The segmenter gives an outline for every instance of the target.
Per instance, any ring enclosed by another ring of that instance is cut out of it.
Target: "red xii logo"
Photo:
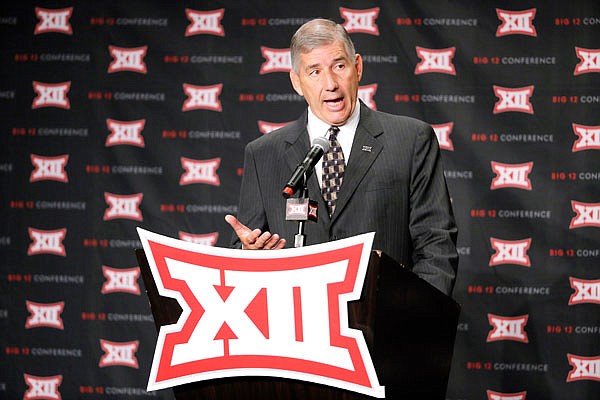
[[[155,390],[191,382],[234,376],[272,376],[311,381],[378,397],[384,397],[384,388],[379,384],[362,332],[348,327],[347,302],[360,298],[373,235],[369,233],[327,244],[269,252],[254,252],[202,246],[165,237],[137,228],[160,294],[177,300],[183,310],[178,323],[161,327],[147,389]]]
[[[566,381],[569,382],[580,380],[591,380],[600,381],[600,356],[592,357],[587,357],[570,354],[567,354],[568,362],[574,368],[569,373]]]
[[[575,49],[577,56],[580,60],[580,63],[576,66],[574,71],[574,75],[578,75],[586,73],[600,72],[600,49],[590,49],[575,47]]]
[[[58,389],[62,382],[63,377],[60,375],[45,377],[40,377],[27,374],[24,374],[25,381],[29,388],[25,393],[23,399],[26,400],[42,399],[51,400],[61,400],[61,395]]]
[[[70,103],[67,94],[70,90],[71,82],[65,82],[57,84],[49,84],[33,81],[33,90],[37,93],[37,97],[33,101],[31,108],[34,109],[45,107],[53,107],[66,109],[70,109]]]
[[[101,358],[99,362],[99,367],[116,366],[118,365],[138,369],[138,361],[135,355],[139,345],[139,341],[123,342],[123,343],[107,341],[109,340],[100,339],[100,344],[105,353]]]
[[[487,342],[507,340],[517,341],[519,342],[528,343],[528,338],[527,333],[523,330],[528,320],[528,315],[513,317],[506,317],[488,314],[488,322],[493,326],[493,330],[488,333]]]
[[[185,36],[190,36],[200,34],[209,34],[217,36],[225,36],[225,32],[221,22],[224,15],[224,9],[220,9],[211,11],[198,11],[190,9],[185,10],[187,18],[191,21],[186,29]]]
[[[509,393],[504,393],[496,392],[491,390],[487,390],[487,394],[488,400],[525,400],[527,392]]]
[[[503,240],[494,238],[490,238],[491,245],[497,252],[490,258],[489,266],[494,266],[502,264],[514,264],[529,267],[531,266],[530,259],[527,253],[530,247],[532,239],[531,238],[515,241]]]
[[[453,122],[449,122],[447,123],[435,125],[431,125],[433,129],[437,139],[440,149],[451,151],[455,150],[454,149],[452,140],[449,138],[452,133],[453,127]]]
[[[147,51],[147,46],[132,48],[123,48],[115,46],[109,46],[109,52],[113,58],[113,63],[112,61],[108,68],[108,73],[113,73],[121,71],[128,71],[146,74],[147,72],[147,68],[143,59],[146,55]]]
[[[379,36],[379,32],[378,27],[375,21],[378,16],[380,10],[379,7],[363,10],[356,10],[340,7],[340,14],[345,20],[344,27],[348,33],[359,32]]]
[[[497,28],[496,37],[501,37],[501,36],[517,34],[537,37],[537,33],[533,23],[536,13],[536,8],[520,11],[509,11],[498,9],[496,9],[497,16],[503,23]]]
[[[494,85],[493,87],[495,95],[499,100],[495,103],[493,111],[494,114],[506,112],[519,112],[531,114],[534,114],[533,105],[529,102],[534,90],[534,85],[520,88],[507,88]]]
[[[36,7],[35,12],[37,17],[40,21],[36,26],[34,30],[34,35],[53,32],[71,35],[72,33],[72,28],[69,20],[73,11],[73,7],[61,9],[47,9]]]
[[[443,49],[429,49],[417,46],[416,49],[417,54],[421,61],[415,68],[415,74],[434,73],[443,73],[452,75],[456,75],[456,71],[452,60],[454,57],[456,48],[454,47]]]
[[[264,74],[276,72],[289,72],[291,69],[291,54],[289,48],[283,49],[277,49],[261,46],[261,52],[266,61],[261,65],[259,73]]]

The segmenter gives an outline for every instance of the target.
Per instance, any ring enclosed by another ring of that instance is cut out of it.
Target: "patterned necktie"
[[[328,152],[323,156],[322,167],[322,194],[328,208],[330,217],[334,212],[339,190],[342,184],[345,162],[342,149],[337,139],[339,128],[332,125],[328,131],[330,148]]]

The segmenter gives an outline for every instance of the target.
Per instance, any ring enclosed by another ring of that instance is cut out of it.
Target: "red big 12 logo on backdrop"
[[[581,380],[591,380],[600,381],[600,356],[588,357],[580,356],[572,354],[567,354],[568,362],[574,368],[569,373],[566,380],[567,382],[571,382]]]
[[[197,160],[181,157],[181,165],[186,171],[181,175],[179,183],[181,185],[195,184],[196,183],[207,184],[216,186],[220,186],[220,180],[217,171],[220,165],[221,158],[217,158],[206,160]]]
[[[579,124],[573,123],[572,126],[574,133],[579,137],[574,143],[572,148],[572,152],[575,152],[587,150],[596,150],[600,149],[600,126],[587,126]]]
[[[69,20],[73,11],[73,7],[61,9],[47,9],[36,7],[35,10],[35,14],[39,21],[34,30],[35,35],[47,33],[59,33],[71,35],[72,33],[72,28]]]
[[[66,82],[55,84],[44,83],[33,81],[33,88],[37,95],[34,99],[31,108],[34,109],[45,107],[53,107],[66,109],[70,109],[70,103],[67,94],[70,90],[71,82]]]
[[[185,83],[184,82],[183,87],[184,92],[188,97],[184,102],[182,109],[183,112],[199,109],[204,109],[221,112],[222,110],[222,106],[219,98],[223,85],[219,84],[208,86],[197,86]]]
[[[430,73],[443,73],[452,75],[456,75],[455,65],[451,62],[454,57],[456,48],[454,47],[442,49],[429,49],[417,46],[416,49],[417,56],[422,60],[415,68],[415,75]]]
[[[440,149],[451,151],[454,151],[453,143],[449,136],[452,134],[453,128],[453,122],[449,122],[443,124],[431,125],[435,133]]]
[[[219,236],[219,232],[215,232],[204,234],[193,234],[181,231],[179,231],[179,238],[180,240],[198,244],[209,246],[214,246],[217,241]]]
[[[368,107],[374,110],[377,110],[376,104],[373,98],[377,90],[378,84],[374,82],[374,84],[359,86],[358,91],[358,98],[364,102]]]
[[[106,121],[108,129],[112,132],[107,137],[105,143],[105,147],[120,145],[131,145],[144,148],[145,146],[144,138],[141,134],[144,128],[146,120],[144,119],[132,121],[119,121],[111,119],[107,119]]]
[[[35,400],[39,399],[52,400],[61,400],[61,395],[59,391],[59,388],[62,382],[63,376],[59,375],[45,377],[41,377],[28,374],[24,374],[24,378],[28,388],[24,395],[23,400]]]
[[[571,289],[572,287],[575,291],[571,296],[569,300],[569,305],[573,305],[585,303],[600,304],[600,280],[587,280],[571,277],[569,278]]]
[[[532,170],[533,166],[533,162],[531,162],[520,164],[508,164],[491,161],[491,169],[496,173],[496,177],[493,178],[490,189],[493,190],[505,188],[514,188],[528,190],[532,189],[531,181],[528,175]]]
[[[147,73],[147,67],[144,61],[144,57],[146,56],[148,47],[146,46],[131,48],[124,48],[110,45],[109,48],[109,53],[114,58],[108,68],[108,73],[114,73],[123,71],[127,71],[145,74]]]
[[[161,326],[147,390],[156,390],[191,382],[235,376],[273,376],[314,382],[384,398],[384,388],[380,386],[362,332],[348,327],[347,302],[360,298],[374,233],[369,233],[326,244],[267,252],[255,252],[198,245],[166,237],[137,228],[139,235],[160,295],[176,299],[183,311],[176,324]]]
[[[343,26],[349,34],[350,33],[359,32],[379,36],[379,30],[376,21],[380,10],[379,7],[369,9],[359,10],[351,9],[340,7],[340,13],[345,22]]]
[[[491,256],[489,266],[495,266],[503,264],[514,264],[529,267],[531,266],[530,258],[527,253],[530,247],[532,239],[530,238],[515,241],[505,240],[494,238],[490,238],[491,246],[497,252]]]
[[[30,313],[30,315],[27,319],[25,327],[28,329],[42,327],[48,327],[63,330],[64,327],[61,315],[64,309],[64,302],[51,303],[47,304],[38,303],[26,300],[26,305],[27,309]]]
[[[43,230],[29,227],[28,230],[29,235],[33,242],[30,245],[27,253],[29,256],[43,254],[52,254],[62,256],[66,256],[66,250],[62,242],[66,236],[67,229],[63,228],[55,230]]]
[[[490,390],[487,390],[487,396],[488,400],[525,400],[527,392],[509,393],[503,393]]]
[[[534,114],[533,106],[530,100],[534,90],[534,85],[518,88],[509,88],[493,85],[493,89],[496,96],[499,100],[494,105],[493,113],[496,114],[506,112],[519,112],[531,114]]]
[[[225,36],[224,28],[221,23],[225,10],[221,9],[209,11],[198,11],[185,8],[186,17],[190,20],[190,23],[186,29],[185,36],[190,36],[200,34],[208,34],[218,36]]]
[[[118,195],[106,192],[104,194],[105,200],[109,207],[105,211],[103,220],[124,219],[129,219],[139,221],[143,220],[142,214],[140,208],[139,208],[143,197],[143,193],[141,193],[130,195]]]
[[[259,130],[262,134],[267,134],[286,125],[290,123],[290,122],[277,123],[258,120],[257,122]]]
[[[520,11],[511,11],[496,9],[497,16],[501,20],[502,24],[497,28],[496,37],[499,37],[507,35],[518,35],[537,36],[536,30],[533,24],[533,20],[536,14],[536,8]]]
[[[263,57],[266,61],[261,65],[259,73],[261,74],[266,74],[276,72],[289,72],[292,66],[291,63],[291,54],[289,48],[281,49],[277,49],[261,46],[261,53]]]
[[[574,75],[578,75],[586,73],[600,72],[600,49],[590,49],[575,47],[576,54],[580,61],[576,66],[574,71]]]
[[[528,315],[513,317],[507,317],[490,314],[488,314],[488,319],[489,323],[494,328],[488,333],[487,342],[508,340],[528,343],[528,338],[527,333],[523,330],[528,320]]]
[[[35,170],[31,173],[29,182],[33,182],[45,180],[51,180],[61,182],[68,182],[68,178],[65,171],[65,167],[68,161],[69,155],[64,155],[53,157],[48,157],[32,154],[30,156],[32,164],[35,166]]]
[[[139,369],[138,361],[135,355],[139,346],[139,341],[121,342],[114,342],[102,339],[100,339],[100,345],[105,354],[100,358],[99,367],[120,366],[124,366],[136,369]]]
[[[140,268],[138,267],[126,269],[117,269],[105,266],[103,266],[102,269],[103,274],[107,280],[102,286],[101,293],[104,294],[119,292],[128,293],[138,295],[140,294],[140,288],[137,280],[140,275]]]
[[[589,227],[600,227],[600,203],[585,203],[573,200],[571,202],[572,209],[577,215],[572,218],[569,228],[571,229]]]

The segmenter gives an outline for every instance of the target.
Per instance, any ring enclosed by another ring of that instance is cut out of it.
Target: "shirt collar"
[[[308,122],[307,127],[311,141],[318,136],[324,136],[330,127],[329,124],[321,120],[314,114],[309,105],[308,110]],[[344,125],[339,126],[340,130],[338,137],[343,136],[349,136],[353,137],[359,122],[360,116],[360,103],[357,101],[354,111]]]

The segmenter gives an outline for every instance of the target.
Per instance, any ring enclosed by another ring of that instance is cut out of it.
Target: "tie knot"
[[[331,126],[328,131],[330,140],[334,140],[339,132],[340,131],[339,127],[335,126]]]

